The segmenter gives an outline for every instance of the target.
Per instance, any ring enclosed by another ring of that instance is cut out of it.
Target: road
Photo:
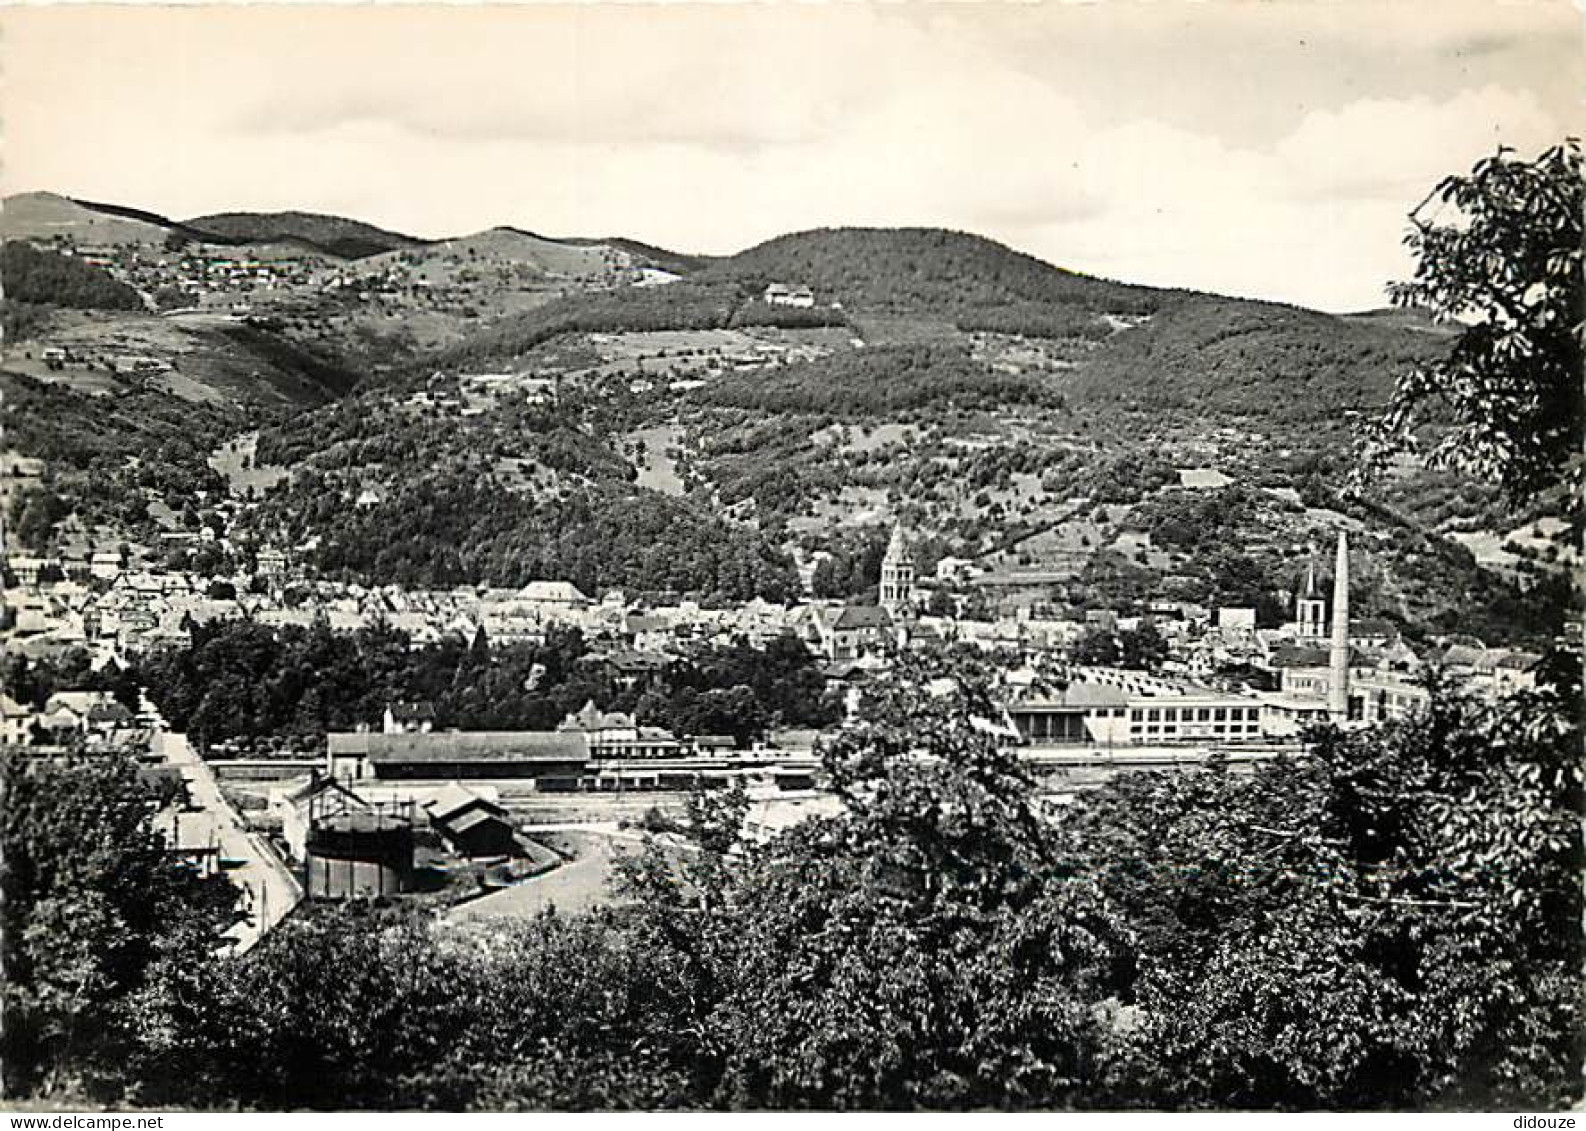
[[[548,872],[455,907],[445,918],[455,921],[473,921],[506,918],[531,918],[553,905],[559,914],[568,915],[581,913],[611,900],[608,882],[614,855],[614,837],[586,828],[564,834],[576,845],[577,857]]]
[[[573,845],[576,857],[550,871],[457,906],[447,913],[447,920],[464,922],[508,918],[530,918],[553,906],[560,915],[575,915],[615,901],[608,882],[618,852],[637,853],[648,839],[641,831],[621,830],[613,823],[557,823],[519,826],[531,838],[535,833],[556,832]],[[656,838],[674,859],[682,851],[697,851],[694,846],[669,838]]]
[[[235,940],[237,954],[251,949],[303,899],[303,890],[292,873],[257,833],[250,832],[235,809],[224,799],[213,771],[195,752],[183,734],[167,733],[160,736],[162,758],[178,769],[187,785],[193,811],[184,811],[174,817],[173,840],[180,848],[216,848],[228,879],[242,891],[242,905],[250,917],[227,933]]]

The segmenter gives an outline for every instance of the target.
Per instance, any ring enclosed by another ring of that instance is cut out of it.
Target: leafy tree
[[[1363,732],[1325,731],[1304,761],[1280,760],[1243,779],[1218,768],[1190,774],[1125,776],[1085,800],[1062,829],[1067,853],[1081,873],[1094,876],[1137,944],[1130,1022],[1106,1052],[1115,1101],[1165,1107],[1393,1108],[1447,1105],[1481,1107],[1566,1105],[1577,1095],[1581,996],[1578,676],[1566,675],[1550,689],[1491,706],[1440,688],[1427,715]]]
[[[1118,640],[1119,657],[1118,662],[1121,667],[1149,671],[1158,669],[1168,656],[1168,644],[1152,621],[1143,621],[1136,629],[1119,631]]]
[[[235,889],[222,877],[202,877],[168,853],[164,836],[153,829],[153,812],[172,797],[144,784],[132,759],[112,754],[66,758],[34,758],[15,748],[0,751],[0,775],[5,791],[0,813],[0,927],[0,956],[6,974],[0,996],[6,1026],[0,1041],[9,1093],[114,1095],[126,1049],[133,1043],[137,995],[174,964],[201,963],[222,944],[222,933],[237,920]]]
[[[380,625],[337,634],[325,623],[276,629],[247,620],[225,620],[192,627],[189,643],[142,655],[124,681],[145,687],[173,725],[203,742],[317,734],[376,723],[389,702],[418,700],[433,703],[440,726],[467,729],[549,729],[592,698],[605,709],[635,712],[643,723],[661,725],[689,735],[729,735],[745,747],[773,726],[823,726],[842,716],[839,700],[828,693],[815,656],[797,639],[783,636],[758,649],[741,640],[669,664],[640,691],[625,690],[602,663],[586,655],[587,647],[577,630],[551,630],[541,643],[492,644],[481,629],[467,642],[455,635],[414,650],[406,634]],[[87,670],[85,658],[52,686],[98,686],[102,678]]]
[[[115,279],[102,269],[58,252],[40,249],[22,241],[7,241],[0,249],[0,278],[7,302],[46,304],[93,310],[142,310],[144,305],[135,289]]]
[[[425,923],[394,909],[350,907],[295,916],[241,960],[214,964],[181,990],[147,998],[140,1067],[147,1102],[282,1109],[647,1108],[679,1105],[681,1092],[668,1024],[677,1007],[666,970],[651,955],[601,920],[543,919],[449,939],[438,938]]]
[[[1401,379],[1372,449],[1378,466],[1392,451],[1415,447],[1417,429],[1426,424],[1438,436],[1427,454],[1432,464],[1461,467],[1502,485],[1511,499],[1521,499],[1569,480],[1580,491],[1579,441],[1586,423],[1581,382],[1583,318],[1582,245],[1583,188],[1580,141],[1571,139],[1526,162],[1506,147],[1478,163],[1469,174],[1446,177],[1413,213],[1406,243],[1419,259],[1414,279],[1390,288],[1396,305],[1429,310],[1438,320],[1463,326],[1447,356],[1419,366]]]
[[[841,817],[805,822],[750,858],[729,893],[730,929],[719,942],[726,995],[710,1016],[722,1058],[714,1102],[731,1106],[872,1108],[1048,1105],[1069,1102],[1081,1087],[1097,1021],[1085,1002],[1112,978],[1111,942],[1078,893],[1046,884],[1046,831],[1033,809],[1032,782],[1019,759],[985,728],[994,711],[987,668],[968,660],[950,665],[904,658],[896,678],[871,687],[859,723],[824,748],[822,761],[847,812]]]
[[[1093,666],[1113,666],[1119,663],[1121,653],[1117,638],[1110,630],[1099,628],[1092,628],[1074,642],[1070,649],[1071,659],[1078,664]]]

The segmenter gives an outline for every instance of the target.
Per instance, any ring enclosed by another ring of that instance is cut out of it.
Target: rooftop
[[[1086,709],[1122,707],[1128,704],[1128,697],[1120,688],[1098,683],[1074,682],[1059,690],[1025,695],[1010,705],[1013,709],[1038,707],[1047,708]]]
[[[451,833],[461,833],[485,823],[507,823],[505,811],[497,807],[491,807],[451,813],[434,815],[434,819],[445,826]]]
[[[589,756],[587,740],[583,733],[540,731],[466,732],[445,731],[419,734],[332,733],[327,736],[328,750],[332,757],[366,757],[373,762],[492,762],[586,760]]]
[[[868,628],[887,628],[892,626],[892,619],[887,610],[878,606],[847,606],[840,611],[833,624],[835,630],[848,630]]]
[[[504,812],[496,802],[456,782],[451,782],[440,789],[423,806],[433,820],[445,820],[472,806],[491,811]]]

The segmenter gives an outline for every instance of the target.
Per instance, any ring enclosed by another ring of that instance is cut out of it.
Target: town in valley
[[[1381,305],[1343,310],[1104,277],[953,227],[805,227],[712,255],[625,235],[538,235],[532,214],[459,236],[412,235],[331,211],[235,210],[171,218],[158,200],[104,200],[34,186],[0,204],[4,331],[0,401],[0,740],[5,770],[6,1096],[32,1103],[211,1108],[1247,1109],[1540,1108],[1579,1103],[1579,667],[1582,644],[1579,142],[1453,157],[1402,192],[1412,263]],[[1479,286],[1478,238],[1524,240],[1527,276]],[[1461,239],[1412,210],[1427,191],[1474,216]]]

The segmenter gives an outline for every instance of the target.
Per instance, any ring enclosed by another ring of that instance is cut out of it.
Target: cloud
[[[528,10],[501,13],[482,36],[479,13],[424,28],[426,58],[416,57],[412,35],[388,36],[365,51],[383,50],[378,67],[345,67],[327,52],[299,46],[288,67],[311,81],[265,85],[249,92],[228,123],[232,129],[257,136],[323,132],[359,122],[381,122],[421,135],[460,141],[688,145],[739,152],[818,141],[840,127],[843,117],[876,95],[877,61],[863,50],[874,21],[862,11],[846,14],[840,25],[858,34],[828,40],[817,33],[826,22],[793,21],[773,10],[757,22],[729,9],[708,20],[694,12]]]
[[[1314,199],[1425,191],[1438,175],[1467,168],[1502,142],[1523,151],[1539,150],[1562,139],[1563,123],[1545,110],[1532,93],[1488,85],[1439,102],[1426,98],[1357,100],[1337,109],[1312,111],[1274,150],[1287,178],[1305,198]]]

